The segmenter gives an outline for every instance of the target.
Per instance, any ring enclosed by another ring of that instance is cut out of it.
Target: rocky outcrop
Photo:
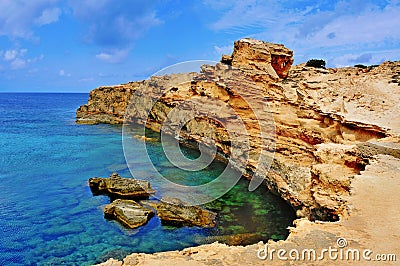
[[[133,229],[146,224],[149,219],[154,215],[153,211],[144,207],[133,200],[129,200],[117,199],[111,203],[106,206],[104,210],[104,214],[105,218],[117,220],[129,228]]]
[[[88,103],[79,107],[76,113],[77,120],[75,121],[79,124],[96,124],[100,123],[115,124],[122,124],[124,120],[125,114],[128,106],[134,93],[138,92],[141,94],[142,98],[141,102],[137,104],[137,109],[133,110],[132,116],[136,117],[140,117],[144,115],[144,111],[148,105],[152,105],[152,99],[156,98],[166,90],[176,85],[186,81],[190,81],[196,73],[185,73],[175,75],[160,77],[152,77],[148,80],[134,82],[130,82],[126,84],[107,87],[100,87],[90,92]]]
[[[233,246],[217,243],[188,248],[178,251],[171,251],[152,254],[134,253],[126,257],[123,261],[110,260],[99,265],[105,266],[114,265],[196,265],[346,265],[395,265],[400,255],[399,250],[400,228],[397,222],[400,218],[400,212],[397,205],[400,200],[400,195],[397,191],[400,184],[399,172],[400,168],[400,159],[387,155],[373,155],[370,163],[360,175],[356,175],[352,181],[351,194],[348,200],[351,215],[336,223],[312,222],[304,218],[295,221],[295,227],[291,228],[289,236],[285,241],[267,241],[245,246]],[[281,248],[286,253],[280,253],[283,259],[279,259],[277,253]],[[331,255],[321,251],[332,249]],[[316,251],[315,258],[313,253],[307,253],[313,250]],[[390,147],[399,151],[400,147]],[[299,256],[296,260],[296,251],[298,251]]]
[[[180,226],[214,227],[216,222],[216,213],[197,206],[192,206],[176,198],[165,197],[160,200],[143,200],[139,203],[130,199],[144,199],[155,193],[148,181],[128,178],[123,178],[116,173],[112,173],[110,178],[102,178],[94,177],[89,179],[89,185],[94,195],[104,194],[110,196],[113,201],[104,208],[104,214],[105,218],[117,220],[127,227],[132,229],[144,225],[153,216],[155,212],[145,206],[155,209],[157,215],[164,224]]]
[[[368,160],[359,149],[358,143],[374,142],[397,141],[400,133],[400,108],[398,104],[400,97],[397,83],[392,83],[393,79],[400,71],[400,62],[386,62],[367,71],[359,68],[327,69],[319,69],[302,65],[291,67],[293,60],[291,51],[283,46],[250,39],[245,39],[235,42],[232,56],[224,56],[221,63],[214,66],[203,66],[202,73],[178,74],[161,77],[153,77],[147,81],[135,82],[113,87],[102,87],[91,92],[88,103],[77,110],[77,119],[80,123],[91,122],[121,123],[127,106],[128,108],[125,119],[145,124],[152,129],[158,131],[172,109],[186,100],[194,98],[200,103],[215,99],[215,104],[209,104],[209,113],[221,113],[221,108],[231,107],[244,121],[252,152],[246,166],[245,172],[250,176],[254,173],[258,163],[258,155],[265,147],[265,143],[274,138],[274,151],[271,169],[260,174],[270,190],[280,195],[296,209],[299,217],[306,217],[312,220],[334,221],[347,214],[346,198],[349,194],[349,188],[352,178],[364,168]],[[180,138],[200,142],[205,137],[213,139],[221,154],[230,155],[231,145],[228,134],[221,124],[215,122],[203,115],[188,122],[180,133]],[[268,112],[272,115],[274,124],[267,124],[271,129],[271,135],[260,136],[260,129],[255,112]],[[187,106],[175,115],[176,119],[187,114],[192,107]],[[240,161],[247,151],[243,150],[234,160]],[[243,100],[243,96],[253,97],[250,104]],[[227,122],[232,118],[228,115],[224,118]],[[128,106],[128,99],[133,100],[133,104]],[[152,109],[148,118],[146,109]],[[134,93],[141,97],[130,98]],[[202,114],[198,109],[192,113]],[[158,101],[152,108],[154,100]],[[268,103],[267,110],[264,103]]]
[[[349,229],[344,221],[351,221],[351,228],[363,228],[356,222],[362,220],[353,209],[354,183],[379,156],[380,168],[388,165],[380,156],[384,155],[397,159],[400,140],[400,95],[398,79],[400,72],[400,62],[385,62],[378,66],[365,69],[357,68],[322,69],[307,67],[303,64],[292,67],[292,52],[283,46],[247,39],[236,41],[232,55],[223,57],[220,63],[214,66],[204,66],[200,74],[153,77],[149,81],[125,84],[117,88],[111,88],[106,94],[103,88],[92,91],[88,104],[78,110],[77,116],[79,122],[92,121],[101,122],[102,109],[98,109],[93,101],[101,98],[105,107],[113,106],[116,98],[123,88],[136,87],[131,93],[144,96],[134,99],[135,103],[127,111],[127,120],[145,124],[158,132],[172,109],[187,100],[195,98],[199,104],[215,99],[215,104],[209,104],[209,114],[221,113],[222,108],[231,107],[244,121],[247,136],[250,140],[251,154],[246,163],[245,176],[251,177],[258,167],[258,155],[266,149],[272,135],[274,144],[272,167],[258,174],[265,179],[264,184],[272,191],[278,194],[297,210],[297,216],[306,218],[296,225],[302,233],[292,244],[300,243],[305,236],[318,243],[318,231],[328,232],[325,236],[338,236],[341,230],[351,235],[353,231]],[[213,139],[220,153],[228,157],[232,147],[227,133],[223,126],[202,115],[188,122],[179,134],[181,138],[199,142],[205,137]],[[270,113],[273,118],[273,125],[268,124],[271,135],[260,135],[261,130],[255,113]],[[370,177],[369,184],[357,189],[357,193],[372,186],[375,190],[378,183],[386,188],[380,179]],[[152,103],[151,99],[158,99],[147,118],[144,111]],[[340,226],[336,227],[337,223],[328,225],[308,221],[339,221]],[[375,200],[380,201],[389,197],[381,190],[381,198],[374,194]],[[400,178],[396,171],[391,171],[393,179],[386,180],[392,182]],[[189,108],[182,108],[184,112],[202,113]],[[222,120],[228,121],[233,118],[227,114]],[[251,104],[243,100],[243,96],[248,99],[252,97]],[[177,112],[175,118],[187,114]],[[360,212],[371,213],[362,208]],[[307,235],[309,227],[313,234]],[[382,176],[376,169],[376,176]],[[363,201],[359,197],[357,205]],[[386,232],[387,239],[392,234]],[[240,153],[236,160],[241,161]],[[379,213],[379,206],[374,210]],[[180,83],[172,84],[179,79]],[[364,200],[369,198],[364,194]],[[289,237],[294,236],[294,230]]]
[[[148,198],[150,195],[155,193],[151,186],[149,182],[144,180],[138,180],[130,178],[123,178],[116,173],[112,173],[110,178],[102,178],[94,177],[89,179],[89,185],[93,194],[97,195],[100,194],[105,194],[113,198],[137,199],[144,198]]]
[[[171,225],[186,226],[213,227],[215,226],[216,220],[216,213],[205,209],[198,206],[191,206],[178,199],[174,198],[162,198],[160,202],[156,201],[142,201],[141,203],[145,205],[149,205],[157,210],[157,215],[161,220],[165,224]]]
[[[234,50],[232,55],[223,55],[221,62],[243,70],[249,70],[253,72],[253,74],[259,75],[263,75],[267,74],[275,79],[286,78],[293,63],[293,52],[280,44],[267,43],[262,41],[251,39],[242,39],[234,43]]]

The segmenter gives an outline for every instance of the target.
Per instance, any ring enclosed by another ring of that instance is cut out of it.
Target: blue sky
[[[234,40],[250,37],[272,42],[282,43],[295,52],[295,65],[316,57],[325,59],[330,68],[358,64],[377,64],[387,60],[395,61],[400,60],[400,0],[382,1],[362,0],[340,1],[327,0],[317,1],[305,0],[259,1],[227,0],[179,1],[157,0],[153,1],[141,0],[0,0],[0,91],[13,91],[86,92],[98,86],[117,84],[143,79],[166,66],[188,60],[219,60],[223,53],[231,53]]]

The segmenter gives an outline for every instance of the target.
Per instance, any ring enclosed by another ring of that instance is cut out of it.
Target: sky
[[[295,65],[311,59],[324,59],[329,67],[378,64],[384,61],[400,61],[400,0],[354,0],[346,1],[324,0],[317,1],[305,0],[258,1],[254,0],[205,0],[201,1],[177,0],[0,0],[0,92],[87,92],[98,86],[118,84],[145,79],[154,73],[170,65],[191,60],[204,60],[219,61],[222,54],[230,54],[235,40],[247,37],[283,44],[294,52]]]

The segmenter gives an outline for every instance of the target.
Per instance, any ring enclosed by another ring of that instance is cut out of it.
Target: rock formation
[[[132,229],[144,225],[153,216],[155,212],[144,206],[148,206],[156,210],[157,215],[161,220],[165,224],[180,226],[214,227],[216,215],[215,213],[198,206],[192,206],[176,198],[164,198],[160,201],[156,200],[143,200],[139,203],[131,199],[136,200],[146,198],[155,193],[148,181],[129,178],[123,178],[116,173],[112,173],[110,178],[102,178],[94,177],[89,179],[89,185],[94,195],[104,194],[110,196],[113,201],[105,207],[104,212],[105,218],[117,220],[127,227]]]
[[[143,180],[138,180],[130,178],[123,178],[116,173],[112,173],[110,178],[102,178],[94,177],[89,179],[89,185],[93,194],[97,195],[100,194],[105,194],[113,198],[137,199],[140,198],[147,198],[156,192],[151,188],[150,182]]]
[[[157,211],[157,215],[161,220],[165,224],[182,226],[183,225],[188,226],[211,227],[215,226],[216,213],[210,211],[205,209],[198,206],[189,206],[180,200],[175,198],[162,198],[160,202],[154,201],[150,202],[142,201],[142,204],[147,205],[154,207]]]
[[[283,46],[249,39],[244,39],[236,42],[231,56],[224,56],[222,62],[214,66],[203,66],[202,73],[178,74],[161,77],[153,77],[148,81],[135,82],[113,87],[102,87],[91,92],[88,103],[77,110],[77,119],[78,123],[121,123],[130,99],[135,92],[143,97],[135,99],[127,113],[126,119],[138,122],[158,131],[170,111],[181,102],[194,97],[206,100],[210,98],[222,100],[215,104],[215,113],[225,104],[233,108],[245,121],[251,147],[255,152],[248,162],[246,171],[252,173],[257,165],[257,155],[263,147],[264,140],[260,138],[254,111],[263,111],[262,103],[248,105],[236,91],[241,88],[241,93],[255,94],[260,90],[263,97],[261,101],[268,103],[269,112],[273,115],[275,131],[275,142],[274,158],[271,169],[264,173],[265,183],[270,189],[280,195],[297,210],[299,216],[315,220],[332,221],[347,213],[345,199],[349,194],[349,186],[354,175],[358,174],[367,165],[367,159],[362,157],[355,147],[348,146],[369,141],[386,141],[390,135],[396,137],[400,134],[399,100],[398,85],[393,80],[400,70],[400,64],[396,62],[387,62],[366,72],[358,68],[328,69],[318,69],[301,65],[290,68],[293,61],[291,51]],[[199,141],[205,136],[214,139],[221,153],[228,154],[230,149],[229,137],[222,126],[203,117],[190,121],[180,134],[183,139]],[[152,99],[158,99],[147,119],[145,110],[152,107]],[[239,67],[244,76],[231,66]]]
[[[146,224],[149,219],[154,215],[153,211],[144,207],[133,200],[129,200],[117,199],[111,203],[106,206],[104,210],[104,214],[105,218],[111,219],[115,219],[121,222],[121,223],[129,228],[133,229]]]
[[[259,174],[265,179],[264,184],[272,191],[278,194],[297,210],[297,216],[307,218],[297,223],[297,230],[305,236],[308,228],[330,232],[330,236],[338,236],[341,229],[351,235],[353,231],[346,227],[342,221],[349,221],[353,229],[360,225],[356,221],[362,219],[354,213],[354,183],[358,184],[358,193],[369,186],[376,188],[376,184],[386,185],[374,178],[368,185],[362,186],[357,183],[373,162],[383,168],[390,164],[398,170],[399,162],[398,156],[400,141],[400,92],[399,88],[400,62],[385,62],[378,66],[365,69],[354,67],[335,69],[323,69],[307,67],[303,64],[292,67],[292,51],[282,46],[249,39],[236,41],[232,56],[224,56],[217,66],[204,66],[201,73],[153,77],[146,81],[130,83],[114,87],[103,87],[92,91],[87,105],[80,107],[77,112],[77,122],[82,123],[121,123],[132,95],[144,95],[134,99],[135,103],[127,109],[126,120],[145,123],[147,127],[158,131],[172,109],[187,99],[196,98],[198,102],[216,99],[209,112],[219,113],[222,107],[230,106],[243,119],[252,151],[246,165],[246,176],[251,177],[258,167],[258,156],[266,147],[265,143],[271,143],[271,135],[260,135],[261,130],[255,112],[268,112],[273,116],[274,125],[266,124],[274,133],[272,167]],[[230,156],[231,145],[228,134],[221,125],[202,116],[188,122],[180,133],[181,138],[200,142],[204,136],[213,139],[220,153]],[[340,221],[340,225],[321,225],[310,221]],[[147,117],[145,112],[154,99],[158,100]],[[253,97],[251,104],[244,101],[242,96]],[[398,181],[399,173],[390,172]],[[311,236],[311,241],[317,241],[317,236]],[[393,230],[398,240],[399,232]],[[232,118],[227,115],[224,119],[228,121]],[[300,237],[295,243],[302,242]],[[288,242],[295,233],[291,233]],[[240,155],[235,160],[241,160]],[[379,195],[375,200],[380,201]]]

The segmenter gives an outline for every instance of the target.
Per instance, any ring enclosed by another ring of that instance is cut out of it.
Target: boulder
[[[144,198],[148,198],[151,194],[155,193],[151,186],[149,182],[145,180],[138,180],[130,178],[123,178],[116,173],[114,173],[108,178],[104,178],[94,177],[89,179],[89,185],[93,194],[97,195],[100,194],[104,194],[114,198],[122,198],[129,199]]]
[[[143,206],[132,200],[117,199],[111,203],[106,206],[104,210],[104,214],[105,218],[118,220],[120,222],[124,225],[132,229],[136,228],[145,224],[146,224],[149,219],[154,215],[153,211]]]
[[[215,223],[216,213],[210,211],[202,208],[198,206],[189,206],[184,202],[178,199],[169,197],[161,198],[161,202],[149,201],[143,201],[142,203],[145,205],[149,205],[157,210],[157,214],[161,220],[163,224],[166,224],[182,226],[182,225],[189,226],[210,227],[214,227]]]

